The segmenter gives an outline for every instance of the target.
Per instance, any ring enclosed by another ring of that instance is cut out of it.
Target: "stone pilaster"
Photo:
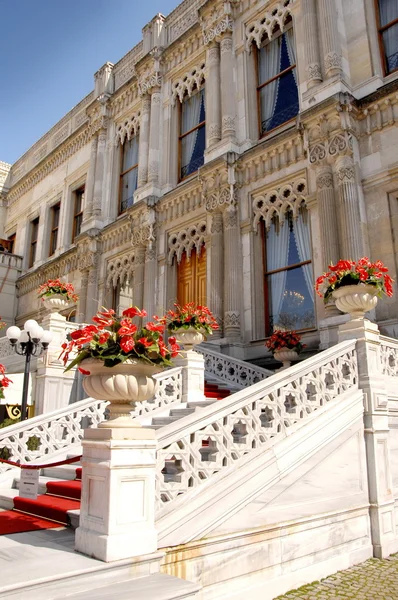
[[[322,17],[321,22],[321,32],[324,56],[323,58],[326,77],[330,77],[342,73],[342,59],[339,40],[339,36],[335,0],[319,0],[319,13]]]
[[[81,272],[81,279],[79,295],[78,308],[77,312],[78,314],[78,322],[86,322],[87,298],[87,292],[89,271],[90,270],[86,269]]]
[[[241,267],[239,243],[240,245],[240,233],[238,223],[238,216],[236,208],[231,205],[223,212],[224,232],[224,337],[229,338],[236,338],[240,337],[241,326],[240,319],[240,296],[239,291],[241,287],[240,275],[242,270]]]
[[[98,138],[98,143],[96,159],[93,204],[93,217],[101,217],[102,212],[104,183],[104,173],[106,150],[107,146],[106,142],[107,134],[106,130],[102,129],[99,133]]]
[[[357,340],[356,347],[359,376],[358,386],[364,393],[364,417],[369,499],[370,507],[370,525],[374,556],[378,558],[384,558],[397,551],[397,543],[395,535],[396,523],[393,491],[392,469],[390,453],[391,445],[389,422],[388,397],[386,387],[385,378],[382,373],[382,367],[380,343],[380,333],[376,324],[366,319],[355,319],[347,322],[339,327],[339,342],[351,339]]]
[[[219,325],[221,328],[213,333],[212,339],[216,339],[222,337],[223,294],[223,290],[222,283],[224,279],[223,248],[224,248],[223,235],[223,216],[221,212],[215,212],[212,216],[211,236],[210,240],[211,248],[211,256],[210,273],[211,279],[209,303],[212,312],[216,318]]]
[[[93,212],[94,190],[95,178],[96,164],[97,154],[98,140],[98,136],[94,135],[91,141],[91,145],[90,160],[85,187],[85,204],[83,218],[85,222],[92,216]]]
[[[322,256],[322,268],[326,271],[331,263],[335,264],[340,258],[338,235],[338,229],[337,210],[332,170],[330,166],[324,165],[317,168],[316,174],[317,196],[321,234]]]
[[[134,278],[133,276],[134,284],[134,304],[140,308],[144,308],[144,279],[145,257],[145,246],[137,246],[135,250],[134,257]]]
[[[161,105],[161,93],[160,88],[156,87],[152,89],[151,98],[150,126],[149,139],[149,154],[148,177],[148,181],[154,184],[158,184],[159,172],[159,149],[160,137],[159,133]]]
[[[211,147],[221,140],[221,124],[220,69],[220,44],[214,41],[206,49],[207,78],[206,83],[206,122],[207,144],[207,148]]]
[[[341,257],[350,260],[356,260],[363,256],[364,248],[361,230],[361,224],[359,204],[358,189],[355,173],[355,167],[354,162],[351,156],[341,156],[336,159],[335,167],[338,184],[339,202],[338,221],[339,225]]]
[[[316,4],[315,0],[302,0],[302,4],[303,22],[305,34],[304,40],[305,44],[305,48],[307,79],[307,87],[309,88],[313,87],[322,81],[322,76],[318,37],[318,29],[316,8]]]
[[[156,292],[157,270],[156,251],[150,243],[145,251],[144,280],[143,305],[148,314],[146,321],[151,320],[156,310]]]
[[[142,95],[141,110],[139,150],[138,183],[138,187],[145,185],[148,180],[148,163],[149,147],[150,125],[151,102],[151,98],[149,94]]]
[[[233,76],[234,68],[233,48],[232,31],[227,31],[221,39],[220,46],[221,57],[220,64],[221,96],[221,114],[222,112],[221,129],[222,139],[234,140],[236,135],[236,118],[235,95]]]
[[[98,292],[98,275],[97,264],[90,266],[88,273],[87,288],[87,301],[85,315],[86,321],[91,321],[92,317],[97,313],[99,303]]]

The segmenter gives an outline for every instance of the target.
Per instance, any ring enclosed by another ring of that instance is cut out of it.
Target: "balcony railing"
[[[13,268],[18,270],[22,270],[23,257],[8,252],[0,251],[0,266],[4,266],[8,268]]]

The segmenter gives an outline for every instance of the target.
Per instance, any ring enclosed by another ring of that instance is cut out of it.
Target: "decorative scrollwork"
[[[204,82],[205,80],[205,70],[206,66],[203,61],[198,67],[195,67],[186,73],[172,85],[172,103],[174,106],[177,96],[179,99],[181,103],[186,93],[190,97],[195,89],[199,90]]]
[[[130,117],[118,125],[116,129],[116,138],[123,146],[126,136],[128,141],[133,137],[138,134],[140,125],[140,112],[134,114]]]

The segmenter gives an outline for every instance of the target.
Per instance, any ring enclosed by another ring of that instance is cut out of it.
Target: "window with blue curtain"
[[[198,170],[204,164],[204,153],[206,145],[205,116],[205,91],[203,87],[202,89],[191,96],[185,96],[181,108],[181,123],[179,140],[180,146],[180,181]]]
[[[380,44],[382,51],[382,57],[384,65],[385,74],[388,74],[398,69],[398,0],[378,0],[379,12],[378,19]]]
[[[311,242],[309,218],[309,213],[305,207],[301,207],[297,218],[293,218],[293,214],[288,210],[284,223],[276,218],[272,221],[270,229],[265,234],[265,279],[266,309],[266,334],[270,335],[275,329],[290,330],[310,329],[315,327],[314,290],[314,281],[311,256]]]
[[[120,181],[120,195],[119,212],[120,214],[124,212],[134,204],[134,193],[137,187],[138,173],[139,136],[134,136],[129,140],[125,139],[122,149],[122,159]]]
[[[257,89],[260,119],[260,135],[262,136],[273,129],[292,119],[298,114],[299,106],[297,83],[296,56],[293,28],[289,28],[287,31],[271,40],[265,41],[258,53],[258,85]]]

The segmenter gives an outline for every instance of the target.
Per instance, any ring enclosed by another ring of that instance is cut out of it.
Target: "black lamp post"
[[[35,320],[31,319],[25,322],[22,332],[17,326],[12,326],[8,328],[6,334],[15,352],[19,355],[25,356],[25,361],[23,385],[21,409],[21,422],[27,418],[27,407],[30,365],[31,356],[40,356],[44,350],[46,350],[53,337],[52,331],[43,330]]]

